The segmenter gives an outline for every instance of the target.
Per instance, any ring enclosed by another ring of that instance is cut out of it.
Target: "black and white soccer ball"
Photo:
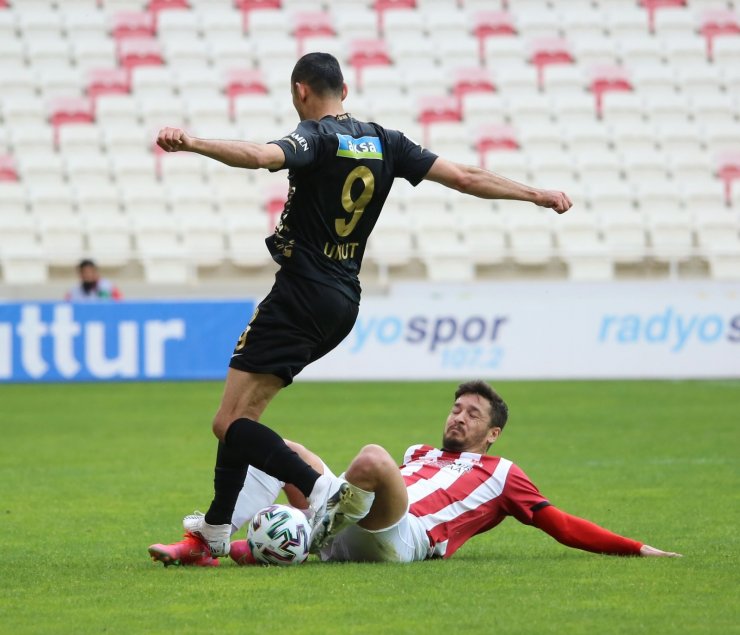
[[[282,504],[275,504],[262,509],[255,514],[248,527],[247,538],[251,552],[256,560],[261,563],[283,566],[302,564],[307,558],[309,554],[310,526],[305,516],[300,510]]]

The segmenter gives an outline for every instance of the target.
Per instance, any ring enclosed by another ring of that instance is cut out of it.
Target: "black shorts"
[[[242,333],[234,350],[229,367],[248,372],[273,374],[281,378],[287,387],[304,367],[323,356],[336,347],[351,331],[355,323],[359,308],[357,304],[339,291],[306,278],[278,272],[274,285],[269,293],[258,306],[247,327]]]

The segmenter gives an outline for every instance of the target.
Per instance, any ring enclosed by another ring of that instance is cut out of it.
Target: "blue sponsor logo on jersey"
[[[344,135],[337,133],[338,144],[337,156],[346,157],[356,159],[383,159],[382,145],[379,137],[367,136],[359,138],[354,138],[349,135]]]

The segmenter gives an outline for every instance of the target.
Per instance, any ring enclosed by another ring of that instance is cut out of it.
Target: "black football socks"
[[[206,522],[213,525],[230,523],[237,498],[243,486],[246,475],[247,466],[251,465],[280,480],[295,485],[306,497],[310,494],[320,474],[298,456],[277,433],[260,423],[246,418],[241,418],[233,422],[226,433],[224,442],[220,443],[214,475],[214,498],[205,518]]]

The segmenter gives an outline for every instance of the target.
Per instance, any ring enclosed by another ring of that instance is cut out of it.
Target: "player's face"
[[[466,451],[482,454],[486,452],[488,445],[494,442],[500,432],[500,427],[490,427],[491,404],[483,397],[477,394],[463,394],[456,400],[450,413],[447,418],[443,438],[443,449],[458,452]]]

